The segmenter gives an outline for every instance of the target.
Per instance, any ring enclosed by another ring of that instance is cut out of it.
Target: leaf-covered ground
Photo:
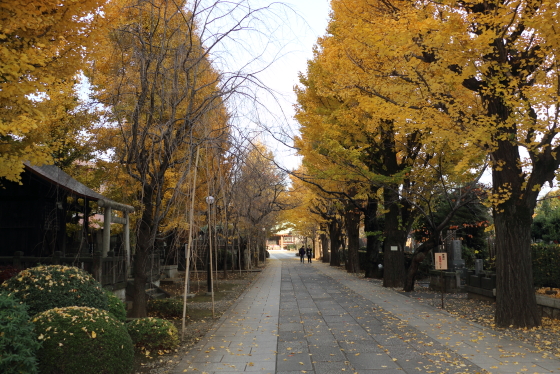
[[[186,333],[187,337],[179,349],[170,354],[155,355],[150,358],[137,357],[134,373],[140,374],[159,374],[166,373],[176,365],[181,355],[190,350],[211,328],[216,321],[251,283],[258,273],[243,273],[227,280],[218,280],[217,285],[218,289],[215,306],[216,319],[212,320],[211,315],[209,298],[203,296],[205,289],[205,281],[191,283],[191,290],[200,295],[190,302],[190,310]],[[444,295],[444,309],[449,313],[494,330],[496,335],[505,336],[525,342],[535,347],[535,351],[540,352],[544,355],[551,355],[560,357],[560,320],[553,320],[543,317],[543,327],[536,329],[516,329],[512,328],[500,329],[494,326],[494,303],[485,301],[468,299],[466,294],[450,293]],[[441,308],[441,293],[430,291],[425,283],[418,282],[414,292],[407,295],[437,308]],[[177,291],[170,287],[166,288],[168,292],[180,291],[181,285],[177,285]],[[355,275],[365,281],[375,282],[379,280],[365,280],[362,275]],[[181,328],[181,320],[174,321],[179,329]],[[545,295],[544,288],[538,292]],[[398,288],[395,292],[401,292]]]
[[[177,364],[181,356],[190,350],[212,327],[218,321],[220,317],[236,300],[246,288],[250,286],[255,277],[260,273],[257,272],[228,273],[228,279],[222,279],[222,274],[217,275],[219,279],[215,281],[214,319],[212,319],[211,304],[211,297],[204,295],[206,291],[206,284],[205,275],[201,273],[191,281],[191,292],[197,295],[194,299],[188,299],[188,310],[186,322],[185,337],[180,346],[172,352],[153,352],[147,357],[138,353],[135,357],[134,374],[161,374],[166,373]],[[182,295],[183,286],[181,282],[174,285],[161,286],[173,296]],[[173,320],[181,335],[182,320]]]
[[[455,294],[451,293],[444,295],[444,309],[451,314],[456,315],[469,321],[474,322],[494,330],[498,336],[505,336],[516,339],[535,346],[536,350],[546,355],[549,354],[560,358],[560,320],[544,318],[542,327],[534,329],[496,328],[494,322],[495,302],[468,299],[466,294]],[[415,292],[411,296],[436,307],[441,308],[441,293],[432,291],[419,283],[415,288]],[[545,289],[538,291],[538,293],[545,294]]]

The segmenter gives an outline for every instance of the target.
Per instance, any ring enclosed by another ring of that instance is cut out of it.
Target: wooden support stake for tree
[[[197,172],[199,157],[199,148],[197,148],[196,157],[193,180],[191,195],[191,203],[189,215],[189,239],[186,250],[186,264],[185,273],[183,309],[182,314],[182,340],[184,340],[185,328],[186,313],[187,305],[187,299],[188,285],[190,274],[189,272],[190,268],[190,258],[192,247],[193,236],[192,234],[194,210],[195,197],[197,177]]]

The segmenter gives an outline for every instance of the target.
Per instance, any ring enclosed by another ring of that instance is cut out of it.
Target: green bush
[[[532,254],[533,282],[536,287],[560,287],[560,245],[536,244],[531,245]]]
[[[182,317],[183,307],[183,301],[179,299],[167,298],[165,299],[152,299],[148,301],[148,313],[153,316],[164,318],[177,318]]]
[[[39,371],[43,374],[113,374],[130,373],[132,369],[134,353],[133,345],[125,325],[111,316],[107,311],[88,307],[71,306],[63,308],[56,308],[40,313],[33,318],[38,338],[43,343],[42,348],[38,351]]]
[[[140,350],[169,350],[178,346],[179,344],[178,332],[175,326],[169,321],[157,318],[149,317],[134,320],[128,323],[127,326],[128,331],[136,348]]]
[[[40,266],[21,271],[18,275],[3,283],[1,287],[29,306],[29,314],[33,315],[56,307],[77,306],[85,306],[107,310],[108,306],[107,297],[100,283],[86,272],[75,267],[53,265],[49,266]]]
[[[127,314],[126,307],[125,303],[112,292],[108,290],[104,290],[107,297],[108,302],[108,306],[107,310],[118,320],[122,322],[126,321]]]
[[[27,373],[32,374],[37,373],[37,368],[36,351],[39,349],[40,345],[33,330],[33,326],[29,321],[29,316],[27,312],[27,306],[19,302],[16,298],[3,292],[0,292],[0,372],[6,374]]]

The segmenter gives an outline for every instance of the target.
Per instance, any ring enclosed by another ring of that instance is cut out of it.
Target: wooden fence
[[[11,265],[19,269],[25,269],[39,265],[59,265],[74,266],[84,270],[89,273],[104,286],[114,290],[124,288],[128,279],[128,270],[126,267],[126,260],[124,256],[116,256],[112,250],[108,252],[107,257],[103,257],[100,251],[93,252],[93,255],[84,255],[62,256],[62,252],[56,251],[52,256],[44,257],[24,256],[23,252],[17,251],[10,257],[5,256],[0,258],[0,265]],[[160,252],[156,250],[149,258],[149,263],[146,270],[149,283],[160,279],[161,268],[161,261]]]
[[[127,279],[127,272],[125,258],[121,256],[115,256],[113,252],[109,252],[107,257],[102,257],[101,252],[96,252],[92,255],[86,255],[62,256],[62,252],[56,251],[53,256],[43,257],[24,256],[23,253],[18,251],[11,257],[0,257],[0,264],[5,265],[11,265],[19,269],[25,269],[39,265],[59,265],[74,266],[84,270],[89,273],[104,286],[115,286],[120,285],[125,286]]]

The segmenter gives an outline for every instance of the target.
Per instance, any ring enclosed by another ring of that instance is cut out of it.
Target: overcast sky
[[[308,60],[312,58],[313,47],[316,43],[318,38],[324,35],[328,22],[330,10],[330,0],[305,0],[282,2],[288,7],[279,13],[286,26],[277,30],[277,35],[271,35],[272,39],[281,40],[282,50],[276,60],[260,77],[266,85],[278,93],[277,97],[279,104],[271,102],[268,108],[273,114],[278,123],[283,127],[282,131],[291,131],[297,135],[297,124],[293,118],[294,111],[293,106],[297,100],[293,88],[299,83],[298,74],[306,72]],[[265,142],[275,152],[277,161],[287,168],[293,169],[299,165],[299,158],[293,156],[294,151],[282,146],[280,142],[275,142],[272,136],[267,136]],[[268,4],[271,0],[256,0],[263,3]]]
[[[292,142],[288,139],[297,134],[298,125],[293,118],[296,99],[293,87],[299,84],[299,73],[305,73],[307,69],[307,61],[313,57],[313,48],[318,38],[324,35],[328,23],[330,10],[330,0],[292,0],[277,2],[273,0],[247,0],[254,7],[270,7],[268,11],[258,13],[258,21],[251,24],[255,31],[236,34],[236,38],[242,38],[243,40],[233,38],[224,44],[225,56],[230,57],[222,60],[232,72],[239,68],[244,69],[245,63],[255,56],[261,56],[252,69],[260,70],[262,66],[270,64],[265,70],[257,75],[264,85],[275,92],[274,98],[263,89],[257,96],[260,104],[253,108],[249,102],[244,109],[243,102],[230,102],[230,109],[240,116],[241,131],[263,142],[275,153],[277,162],[289,169],[297,168],[300,164],[299,157],[294,157],[295,151],[276,140],[282,132],[291,135],[283,141]]]

